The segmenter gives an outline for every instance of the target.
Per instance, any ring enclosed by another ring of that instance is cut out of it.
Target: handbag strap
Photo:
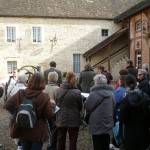
[[[100,104],[95,107],[92,111],[91,113],[100,105],[101,105],[104,100],[104,97],[103,99],[100,103]],[[95,94],[96,92],[99,96],[98,92],[95,91]]]
[[[58,105],[59,106],[60,106],[64,98],[68,91],[68,89],[67,89],[62,96]]]

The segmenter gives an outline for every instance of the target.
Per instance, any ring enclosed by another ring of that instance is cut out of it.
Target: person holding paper
[[[56,96],[56,91],[59,87],[57,83],[58,79],[58,74],[54,71],[55,72],[50,72],[48,75],[48,85],[46,85],[46,87],[44,91],[45,92],[49,94],[50,98],[54,100],[55,102]],[[55,124],[55,122],[56,118],[54,117],[50,120],[48,120],[48,121],[50,128],[51,132],[50,137],[50,143],[51,143],[49,148],[53,150],[56,150],[57,138],[57,128]],[[57,106],[55,109],[55,113],[56,113],[56,109],[57,107],[57,110],[59,109]]]

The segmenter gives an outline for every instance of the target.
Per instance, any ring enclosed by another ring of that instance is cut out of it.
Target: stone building
[[[64,72],[71,70],[75,71],[75,73],[79,73],[83,68],[83,64],[86,60],[82,55],[94,47],[101,42],[121,29],[121,23],[114,23],[114,18],[118,15],[141,1],[142,0],[126,0],[122,1],[114,0],[113,1],[107,0],[77,0],[79,1],[73,0],[68,1],[66,0],[23,0],[0,0],[0,61],[1,70],[0,74],[0,78],[3,78],[8,75],[11,74],[13,67],[21,68],[23,66],[27,65],[40,66],[42,71],[43,70],[49,67],[49,63],[52,59],[57,62],[57,68],[61,69],[63,73]],[[107,51],[114,51],[114,52],[110,52],[110,55],[115,53],[115,48],[114,46],[113,50],[108,47]],[[121,30],[120,36],[124,35],[127,30]],[[98,59],[100,59],[104,57],[102,52]],[[116,47],[121,48],[117,44],[116,42]]]

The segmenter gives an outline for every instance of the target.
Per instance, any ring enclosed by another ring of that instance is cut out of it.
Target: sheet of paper
[[[55,109],[55,113],[59,111],[61,109],[56,105]]]
[[[89,93],[81,93],[81,95],[83,95],[86,99],[89,95]]]

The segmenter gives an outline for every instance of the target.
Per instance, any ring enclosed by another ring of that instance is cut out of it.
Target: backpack
[[[18,109],[18,112],[16,118],[16,123],[18,127],[25,128],[32,128],[36,125],[37,121],[36,112],[35,114],[35,109],[34,105],[35,97],[27,97],[23,96],[22,100],[20,101],[22,101]],[[20,90],[23,91],[23,95],[24,94],[24,90]]]

